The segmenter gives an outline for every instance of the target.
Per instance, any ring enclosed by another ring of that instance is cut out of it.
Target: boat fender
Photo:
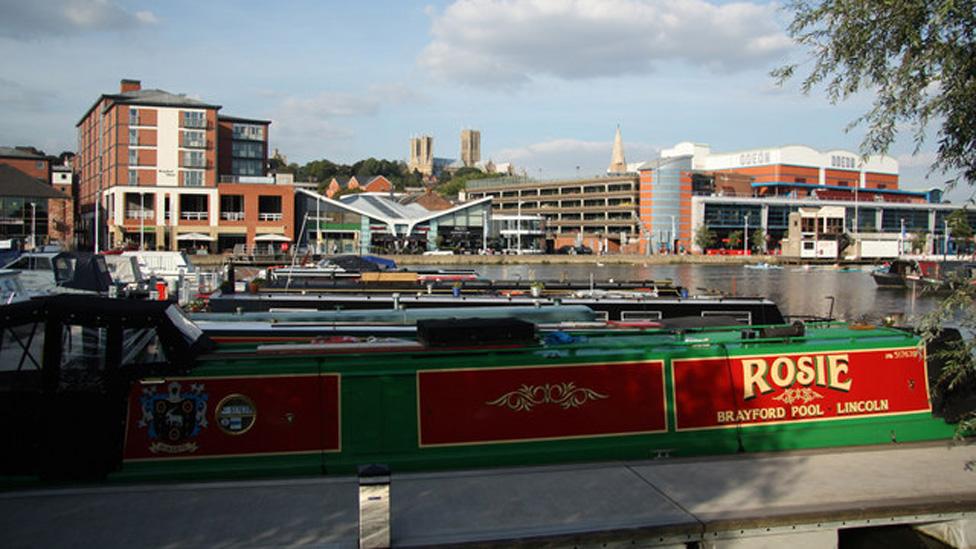
[[[545,345],[559,345],[586,342],[586,336],[573,336],[572,334],[562,331],[557,331],[546,334],[544,341]]]

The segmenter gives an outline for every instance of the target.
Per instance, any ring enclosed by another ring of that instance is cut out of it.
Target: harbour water
[[[473,266],[482,277],[499,279],[548,280],[589,280],[592,274],[594,280],[667,279],[686,287],[693,293],[702,293],[706,290],[717,290],[729,295],[767,297],[777,302],[784,314],[825,316],[829,313],[833,296],[833,317],[844,320],[879,319],[889,316],[898,316],[908,321],[933,309],[938,302],[937,296],[913,295],[911,289],[902,290],[878,289],[870,274],[871,266],[843,270],[828,266],[785,265],[782,269],[756,269],[738,265],[681,264],[675,265],[628,265],[593,264],[530,265],[483,265]],[[403,265],[407,268],[431,268],[427,266]],[[458,268],[473,268],[467,264]]]

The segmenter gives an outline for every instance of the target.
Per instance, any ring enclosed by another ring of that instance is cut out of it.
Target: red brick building
[[[78,180],[79,242],[84,246],[99,248],[140,247],[144,249],[175,249],[205,246],[217,252],[237,244],[254,245],[256,235],[267,234],[291,238],[295,224],[284,196],[294,192],[291,186],[274,186],[274,179],[267,176],[268,128],[271,122],[218,115],[221,106],[157,89],[143,89],[138,80],[122,80],[118,93],[101,95],[78,122],[78,151],[74,162]],[[101,222],[95,230],[96,208]],[[246,225],[240,221],[253,218],[255,223]]]

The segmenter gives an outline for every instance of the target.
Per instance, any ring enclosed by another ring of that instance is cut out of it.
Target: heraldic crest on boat
[[[197,436],[203,428],[208,427],[206,418],[208,394],[204,392],[203,384],[191,383],[188,390],[184,392],[182,383],[174,381],[167,386],[167,392],[159,391],[158,385],[144,388],[140,401],[143,416],[139,422],[139,428],[148,428],[148,433],[151,443],[149,450],[154,453],[177,454],[195,452],[198,448],[197,443],[191,440]]]

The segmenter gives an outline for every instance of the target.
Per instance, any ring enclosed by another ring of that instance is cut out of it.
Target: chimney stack
[[[123,93],[141,90],[141,80],[126,79],[122,79],[120,85],[120,93]]]

